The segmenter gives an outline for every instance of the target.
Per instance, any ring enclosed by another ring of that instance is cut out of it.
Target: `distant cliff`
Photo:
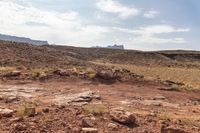
[[[118,45],[114,44],[116,45],[110,45],[106,48],[115,49],[124,49],[124,46],[122,45]]]
[[[102,48],[115,49],[120,49],[124,50],[124,46],[123,45],[119,45],[115,44],[116,45],[109,45],[106,47],[96,46],[91,48]]]
[[[18,42],[31,44],[36,45],[48,45],[48,42],[47,41],[33,40],[29,39],[31,38],[19,37],[13,36],[0,34],[0,40],[9,41]]]

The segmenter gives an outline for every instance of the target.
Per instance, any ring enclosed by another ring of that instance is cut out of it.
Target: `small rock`
[[[23,117],[17,117],[10,120],[12,122],[19,122],[23,120]]]
[[[85,133],[98,133],[98,129],[94,128],[82,128],[82,132]]]
[[[181,120],[175,119],[174,119],[171,121],[175,124],[181,125],[179,124],[181,124]]]
[[[16,71],[9,72],[5,74],[4,73],[4,77],[16,77],[21,75],[21,71],[14,70]]]
[[[14,126],[16,131],[22,131],[26,130],[27,127],[25,127],[27,126],[21,123],[17,123],[19,124],[15,124],[15,126]]]
[[[200,127],[194,126],[191,128],[194,130],[200,131]]]
[[[70,76],[70,73],[66,71],[62,70],[56,70],[52,73],[62,76]]]
[[[143,133],[150,133],[150,131],[146,129],[145,130],[144,128]]]
[[[152,112],[148,115],[150,116],[155,117],[158,115],[156,113]]]
[[[101,96],[98,94],[94,94],[94,96],[93,97],[98,100],[101,100]]]
[[[20,76],[21,75],[21,71],[20,71],[14,70],[16,71],[12,71],[10,74],[10,76]]]
[[[124,124],[135,124],[136,119],[134,115],[131,113],[127,111],[122,108],[114,108],[116,109],[112,109],[110,112],[111,119],[117,122]]]
[[[72,133],[80,133],[81,131],[81,129],[76,127],[72,129]]]
[[[85,127],[93,127],[95,124],[95,118],[92,118],[86,117],[82,119],[82,126]]]
[[[167,98],[161,95],[157,95],[153,97],[153,100],[165,100]]]
[[[49,112],[49,108],[44,108],[41,110],[45,113],[48,113]]]
[[[161,129],[161,133],[187,133],[187,132],[183,130],[178,128],[168,127],[162,127]]]
[[[113,123],[109,123],[108,126],[109,129],[113,130],[117,130],[118,128],[118,126],[117,125]]]
[[[14,111],[9,109],[0,109],[0,116],[5,117],[11,117],[13,115]]]

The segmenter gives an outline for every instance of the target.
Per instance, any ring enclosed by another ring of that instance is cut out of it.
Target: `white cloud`
[[[122,4],[116,1],[112,0],[98,0],[98,2],[96,4],[97,8],[102,11],[105,12],[118,14],[119,17],[123,19],[125,19],[132,16],[137,16],[140,12],[140,10],[136,8],[132,7],[129,7]]]
[[[161,13],[153,9],[150,10],[145,12],[143,16],[147,18],[154,18],[156,17]]]
[[[113,29],[118,30],[124,32],[137,34],[146,35],[160,34],[165,33],[181,32],[188,32],[191,30],[188,28],[174,28],[173,26],[167,25],[150,25],[152,26],[140,27],[141,28],[130,30],[132,29],[128,29],[117,27],[113,27]]]
[[[132,35],[131,39],[130,37],[128,43],[137,44],[159,44],[176,43],[187,43],[187,42],[184,38],[178,37],[180,38],[166,38],[158,36],[159,35],[176,33],[183,32],[188,32],[191,30],[188,28],[176,28],[172,26],[168,25],[151,25],[153,26],[141,27],[137,29],[126,29],[117,27],[113,27],[112,29],[117,30],[121,32],[127,33]]]
[[[187,32],[191,30],[188,28],[174,28],[173,26],[167,25],[151,25],[153,26],[142,27],[137,30],[133,30],[133,32],[140,34],[146,34],[150,35],[157,34],[167,33],[180,32]]]
[[[164,44],[166,46],[171,43],[178,44],[188,43],[183,37],[177,37],[178,33],[190,32],[190,28],[177,28],[170,25],[165,24],[159,25],[154,25],[132,29],[116,27],[112,27],[93,24],[87,24],[87,21],[84,21],[78,12],[72,11],[63,12],[59,12],[52,10],[43,10],[36,7],[31,6],[31,2],[29,3],[24,3],[25,0],[0,0],[0,10],[1,14],[0,19],[0,33],[5,34],[28,37],[35,39],[47,40],[51,43],[72,45],[75,46],[86,46],[90,47],[92,45],[113,44],[111,43],[125,44],[129,48],[134,48],[134,46],[143,46],[147,47],[151,44],[150,46],[159,46],[154,44]],[[124,19],[129,17],[138,15],[139,11],[138,9],[127,7],[113,0],[99,0],[96,5],[100,4],[102,7],[102,3],[108,3],[108,5],[104,5],[101,10],[105,12],[116,13],[119,17]],[[98,12],[103,14],[96,16],[98,19],[103,20],[104,16],[103,12]],[[112,23],[112,25],[123,25],[111,22],[109,18],[109,25]],[[163,34],[169,37],[162,37]],[[177,33],[174,37],[173,33]]]
[[[64,13],[53,11],[47,11],[36,8],[29,5],[30,6],[24,6],[20,4],[16,4],[20,1],[13,1],[15,0],[9,1],[1,0],[0,3],[0,10],[1,14],[0,21],[0,33],[21,36],[30,37],[34,39],[38,39],[47,40],[51,43],[58,43],[62,44],[67,43],[78,45],[85,44],[87,44],[83,46],[86,46],[98,39],[104,37],[104,33],[109,31],[110,30],[106,27],[94,25],[89,25],[83,24],[82,20],[80,18],[79,13],[72,11],[64,12]]]

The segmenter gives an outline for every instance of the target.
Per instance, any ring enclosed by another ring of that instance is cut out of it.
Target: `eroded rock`
[[[115,80],[114,73],[110,70],[100,70],[102,71],[98,71],[96,75],[96,78],[106,80]]]
[[[93,127],[95,124],[95,118],[86,117],[84,118],[83,118],[81,123],[83,127]]]
[[[14,111],[10,109],[5,108],[7,109],[0,109],[0,116],[5,117],[11,117],[13,115]]]
[[[94,92],[90,91],[87,91],[79,93],[75,94],[72,94],[67,96],[63,95],[57,95],[55,99],[52,101],[57,105],[70,105],[68,104],[79,105],[77,106],[81,105],[84,105],[90,102],[92,102],[90,101],[94,98],[96,98],[96,94]]]
[[[161,133],[189,133],[183,130],[178,128],[168,127],[162,127],[161,129]]]
[[[133,116],[135,115],[127,111],[122,108],[114,108],[116,109],[112,109],[110,112],[111,119],[119,123],[126,124],[135,124],[136,120],[135,116]]]
[[[118,129],[118,125],[117,125],[113,123],[109,123],[108,126],[109,129],[117,131],[116,130]]]
[[[2,100],[6,103],[9,103],[14,101],[18,99],[18,95],[17,92],[12,92],[8,93],[4,93],[1,95],[0,96],[0,100]]]

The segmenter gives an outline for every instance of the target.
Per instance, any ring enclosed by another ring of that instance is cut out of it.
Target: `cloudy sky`
[[[189,49],[200,50],[200,1],[198,0],[0,0],[0,33],[19,36],[29,37],[33,39],[46,40],[51,44],[68,45],[86,47],[97,46],[104,46],[112,44],[123,44],[128,49],[150,50],[171,49]]]

